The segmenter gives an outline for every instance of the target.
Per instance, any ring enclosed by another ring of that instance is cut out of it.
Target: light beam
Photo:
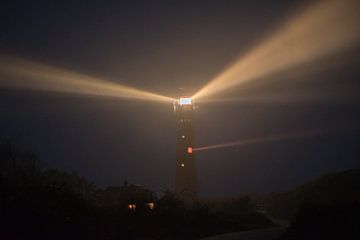
[[[199,147],[193,148],[193,151],[201,151],[215,149],[233,147],[237,146],[241,146],[257,144],[280,141],[295,139],[302,138],[320,136],[326,133],[333,133],[341,131],[341,129],[332,128],[332,129],[327,131],[323,130],[309,131],[297,132],[293,132],[284,134],[280,134],[254,138],[242,140],[223,143],[218,144]]]
[[[304,63],[311,62],[327,55],[336,53],[343,50],[353,47],[359,44],[360,36],[360,15],[358,12],[360,6],[360,2],[356,0],[328,0],[324,1],[319,1],[309,7],[292,19],[276,32],[256,47],[250,50],[236,62],[201,89],[191,98],[196,99],[200,99],[243,84],[248,82],[265,78],[272,74],[298,66]]]
[[[335,102],[338,103],[350,103],[359,102],[359,96],[353,91],[348,91],[345,93],[344,91],[340,93],[338,92],[327,92],[323,91],[319,93],[308,93],[291,92],[286,94],[282,93],[264,94],[262,95],[258,94],[246,95],[237,97],[219,98],[205,98],[199,101],[199,103],[204,104],[224,104],[231,103],[260,104],[264,105],[265,104],[269,105],[274,104],[278,105],[281,104],[305,104],[310,103],[310,104]]]
[[[22,89],[27,89],[45,91],[80,94],[110,97],[134,99],[161,102],[173,102],[175,99],[165,96],[126,86],[99,78],[93,77],[83,74],[76,73],[71,71],[17,58],[4,56],[0,55],[0,74],[10,77],[10,79],[2,78],[0,82],[0,86]]]

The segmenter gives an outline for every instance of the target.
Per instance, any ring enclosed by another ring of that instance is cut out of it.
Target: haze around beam
[[[326,56],[354,47],[359,44],[360,36],[360,30],[359,26],[360,18],[358,11],[360,3],[355,0],[329,0],[325,1],[319,1],[308,7],[289,21],[276,32],[245,54],[236,62],[212,80],[191,97],[195,99],[201,99],[229,89],[240,86],[245,83],[252,81],[263,80],[272,74],[314,61]]]
[[[174,101],[174,99],[169,97],[123,85],[113,82],[79,73],[34,62],[22,59],[0,55],[0,74],[10,77],[9,79],[5,78],[1,78],[0,85],[2,87],[45,91],[77,94],[131,99],[138,100],[143,100],[168,103]]]

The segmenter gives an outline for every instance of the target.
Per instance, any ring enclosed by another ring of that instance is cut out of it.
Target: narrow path
[[[281,236],[284,232],[286,228],[282,227],[273,227],[275,228],[261,229],[260,230],[244,231],[231,233],[223,234],[201,239],[204,240],[275,240]]]

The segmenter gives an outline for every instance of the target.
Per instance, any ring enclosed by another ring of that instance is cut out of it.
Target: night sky
[[[2,1],[0,9],[0,53],[23,58],[107,79],[130,86],[173,97],[185,94],[192,95],[235,60],[245,51],[275,30],[295,12],[309,1],[258,1],[76,1]],[[247,89],[224,92],[221,97],[247,96],[246,101],[212,102],[202,103],[194,115],[195,146],[201,146],[300,130],[335,129],[319,136],[198,152],[196,156],[200,196],[229,196],[247,192],[265,192],[285,190],[328,172],[360,167],[359,141],[360,103],[358,95],[360,88],[359,45],[351,49],[303,66],[302,70],[272,77],[272,81],[262,84],[253,84]],[[45,168],[57,168],[69,171],[73,170],[103,187],[123,184],[124,180],[158,191],[174,187],[175,165],[175,143],[176,123],[171,104],[108,98],[18,90],[1,87],[0,92],[0,138],[11,140],[21,148],[37,152]],[[252,96],[266,96],[281,96],[275,101],[250,100]],[[284,95],[304,96],[300,99],[286,97],[280,98]],[[0,82],[6,77],[0,76]]]

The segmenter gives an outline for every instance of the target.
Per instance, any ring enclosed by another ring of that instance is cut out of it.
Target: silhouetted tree
[[[86,199],[90,198],[92,194],[96,191],[96,187],[94,183],[88,181],[84,178],[79,176],[75,171],[70,174],[59,170],[51,169],[44,172],[41,177],[41,181],[43,185],[56,189],[66,189],[75,193]]]

